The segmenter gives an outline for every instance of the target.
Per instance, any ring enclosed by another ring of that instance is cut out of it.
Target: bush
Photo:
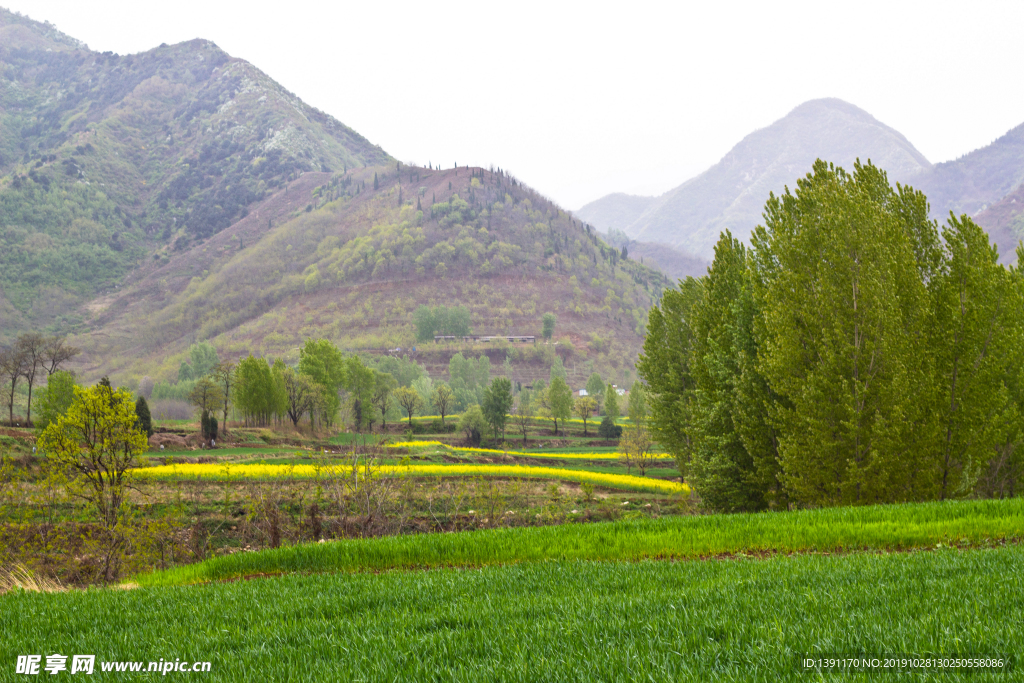
[[[617,439],[621,437],[622,431],[622,427],[615,424],[613,419],[609,416],[605,416],[599,426],[598,433],[602,438],[611,439]]]
[[[440,419],[434,419],[430,424],[429,428],[423,428],[423,433],[451,433],[456,431],[458,427],[456,420],[450,418],[447,422],[443,423]]]

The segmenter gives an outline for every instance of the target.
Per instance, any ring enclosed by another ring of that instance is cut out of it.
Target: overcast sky
[[[664,192],[715,163],[746,134],[771,123],[805,100],[831,96],[850,101],[904,134],[931,162],[948,160],[987,144],[1024,120],[1024,2],[782,2],[516,2],[374,1],[347,2],[182,0],[160,3],[119,0],[0,0],[0,5],[49,22],[97,50],[128,54],[197,37],[213,40],[230,54],[250,61],[307,102],[335,116],[403,162],[501,166],[571,210],[614,190],[646,195]]]

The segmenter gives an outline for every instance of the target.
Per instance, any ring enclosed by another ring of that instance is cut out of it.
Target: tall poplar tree
[[[930,390],[923,348],[929,305],[912,238],[919,225],[910,225],[882,170],[857,162],[852,175],[819,159],[808,176],[798,181],[796,192],[770,197],[765,210],[766,225],[754,230],[752,287],[759,312],[754,332],[761,338],[759,369],[782,400],[770,404],[771,417],[779,432],[779,457],[784,485],[799,502],[814,505],[860,504],[920,498],[918,474],[926,467],[921,441],[928,436],[922,395]]]

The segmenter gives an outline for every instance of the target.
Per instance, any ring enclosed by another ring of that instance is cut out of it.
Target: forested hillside
[[[396,164],[336,173],[305,173],[281,193],[255,205],[245,218],[203,243],[179,253],[168,249],[122,292],[94,302],[96,332],[76,339],[85,349],[90,374],[110,372],[126,379],[152,373],[173,378],[190,342],[209,339],[223,353],[238,355],[251,351],[290,358],[304,338],[323,335],[350,349],[407,348],[417,343],[412,314],[419,305],[464,305],[470,310],[473,333],[541,335],[541,317],[548,311],[558,316],[555,338],[568,337],[559,352],[566,362],[591,360],[612,372],[630,370],[641,343],[648,309],[670,283],[662,274],[627,258],[598,238],[594,231],[505,173],[471,168],[432,170]]]
[[[26,327],[60,330],[82,329],[81,303],[95,294],[115,289],[125,275],[158,250],[181,252],[217,233],[246,214],[250,205],[263,199],[305,171],[331,171],[386,162],[391,157],[339,122],[308,106],[247,62],[230,57],[210,41],[196,40],[126,56],[98,52],[48,26],[0,8],[0,313],[3,317],[0,342]]]

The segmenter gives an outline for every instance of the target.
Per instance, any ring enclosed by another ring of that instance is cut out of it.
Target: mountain
[[[633,241],[659,243],[683,252],[684,258],[711,259],[719,233],[727,228],[744,241],[762,220],[761,212],[769,192],[779,192],[807,173],[818,157],[849,169],[857,158],[871,161],[888,172],[890,181],[910,184],[928,195],[932,217],[943,223],[950,212],[972,215],[990,234],[1004,262],[1014,262],[1016,245],[1024,236],[1024,125],[1018,126],[989,145],[949,162],[931,165],[900,133],[882,124],[861,109],[835,98],[806,102],[775,123],[744,138],[721,161],[703,173],[659,197],[640,197],[621,194],[608,195],[582,207],[575,215],[603,229],[621,230]]]
[[[653,205],[657,202],[657,198],[644,196],[630,195],[623,193],[613,193],[600,198],[585,205],[574,213],[579,217],[603,231],[607,231],[611,229],[622,230],[633,223]]]
[[[986,229],[992,241],[998,246],[1001,263],[1012,263],[1017,261],[1016,250],[1019,244],[1024,238],[1024,185],[1020,185],[1007,195],[994,204],[986,208],[974,216],[975,220]]]
[[[248,208],[306,171],[329,171],[391,162],[391,157],[345,125],[307,105],[249,63],[229,56],[209,41],[197,40],[126,56],[96,52],[48,25],[0,8],[0,311],[5,321],[0,336],[25,326],[66,331],[82,324],[81,305],[95,294],[116,288],[124,276],[147,259],[179,252],[216,234],[246,214]]]
[[[83,365],[87,375],[132,379],[147,375],[172,380],[191,343],[209,339],[220,352],[232,357],[251,352],[294,360],[303,338],[325,335],[346,349],[375,351],[416,346],[411,316],[419,305],[461,305],[468,308],[477,334],[539,335],[544,312],[557,314],[556,338],[566,338],[566,345],[495,346],[493,361],[543,367],[543,377],[557,353],[577,380],[585,381],[587,363],[607,376],[628,376],[641,345],[647,310],[671,283],[660,273],[621,255],[568,213],[509,176],[477,168],[434,170],[396,164],[331,173],[306,172],[279,192],[253,205],[248,214],[206,241],[137,269],[118,291],[91,302],[90,332],[74,338],[85,350]],[[443,374],[453,351],[428,343],[418,348],[419,359]]]
[[[628,236],[639,241],[664,243],[708,260],[713,259],[713,247],[721,231],[728,229],[741,239],[747,240],[752,230],[761,220],[761,211],[770,191],[778,193],[808,172],[815,159],[823,158],[845,167],[851,167],[855,159],[870,160],[890,172],[890,178],[897,180],[917,176],[932,166],[901,134],[878,121],[861,109],[837,99],[820,99],[804,103],[776,122],[747,136],[710,169],[657,198],[636,198],[629,203],[599,200],[576,212],[583,219],[605,229],[612,227],[623,230]],[[594,221],[614,215],[630,216],[624,208],[641,206],[648,199],[647,207],[627,225],[606,225]],[[612,207],[619,207],[618,215],[612,212]]]
[[[303,338],[325,336],[346,349],[382,353],[400,347],[443,376],[454,350],[443,345],[417,344],[411,313],[420,305],[462,305],[469,309],[474,333],[540,336],[542,315],[556,313],[555,344],[510,345],[500,341],[472,351],[513,363],[517,380],[544,377],[557,357],[576,384],[596,369],[612,380],[628,380],[641,345],[647,311],[671,283],[664,275],[606,245],[597,232],[508,174],[479,168],[430,169],[403,165],[336,120],[309,107],[247,62],[230,57],[210,42],[198,40],[128,56],[95,53],[48,25],[0,10],[0,302],[0,344],[26,329],[73,332],[72,343],[83,349],[77,368],[88,380],[104,375],[129,386],[145,375],[173,382],[191,343],[210,340],[222,357],[234,358],[252,352],[294,361]]]

